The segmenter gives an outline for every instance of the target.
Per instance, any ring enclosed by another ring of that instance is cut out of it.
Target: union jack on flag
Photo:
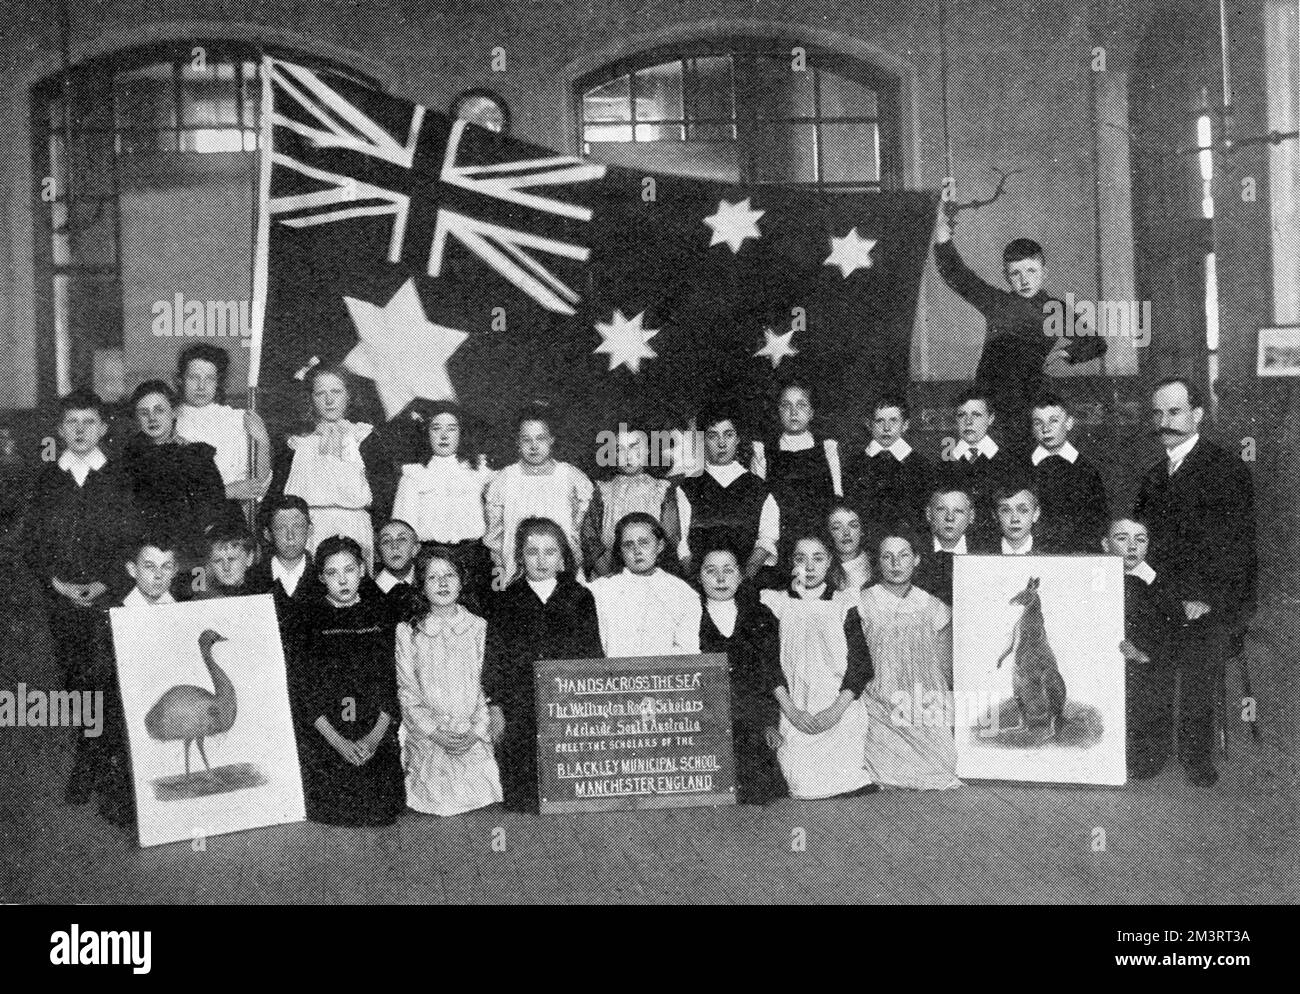
[[[779,376],[801,371],[835,392],[906,381],[913,313],[934,214],[934,198],[926,193],[826,194],[766,186],[746,188],[679,177],[655,177],[581,160],[479,128],[369,87],[346,75],[268,57],[263,64],[263,160],[256,297],[265,302],[264,321],[255,328],[254,384],[260,384],[273,417],[279,398],[286,409],[296,375],[315,362],[343,363],[375,387],[360,403],[378,401],[390,419],[415,398],[454,399],[489,424],[504,425],[526,400],[546,397],[585,427],[602,427],[611,417],[681,425],[702,401],[724,394],[743,403],[759,397]]]

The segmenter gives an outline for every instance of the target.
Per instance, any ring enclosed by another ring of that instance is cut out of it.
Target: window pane
[[[635,129],[635,140],[639,142],[660,141],[684,141],[684,126],[680,124],[636,124]]]
[[[157,129],[175,126],[173,69],[171,63],[161,63],[126,71],[116,76],[115,85],[118,127],[125,129]]]
[[[133,131],[119,133],[117,140],[117,146],[120,156],[140,155],[162,152],[175,152],[177,148],[177,133],[174,129],[163,130]]]
[[[851,117],[866,117],[875,118],[878,114],[877,98],[874,91],[852,80],[826,70],[819,70],[819,91],[821,114],[822,118]]]
[[[814,116],[813,69],[794,70],[791,57],[756,56],[753,61],[753,77],[750,91],[753,111],[758,117],[779,120]]]
[[[201,92],[188,88],[182,92],[182,110],[185,127],[207,127],[223,125],[233,126],[238,124],[238,106],[233,88],[229,92],[223,93],[212,87],[204,87]]]
[[[639,71],[635,78],[636,121],[647,121],[682,120],[684,116],[682,92],[682,65],[679,60]]]
[[[694,74],[692,98],[693,119],[701,121],[732,121],[735,117],[734,92],[732,78],[732,60],[730,56],[705,56],[694,59]]]
[[[737,136],[736,126],[732,124],[696,123],[687,126],[688,140],[692,141],[709,142],[721,141],[734,142]]]
[[[817,181],[816,164],[816,139],[815,124],[784,124],[768,123],[758,125],[755,131],[755,144],[753,162],[756,182],[813,182]]]
[[[737,146],[733,143],[700,144],[680,142],[653,142],[633,144],[591,144],[586,152],[593,161],[634,169],[738,184],[740,176],[737,160]]]
[[[823,181],[829,183],[862,182],[874,182],[880,179],[878,128],[875,124],[847,122],[827,122],[821,125]]]
[[[631,124],[602,124],[600,125],[588,125],[584,130],[584,142],[591,143],[631,142],[633,138],[632,128]]]
[[[627,122],[631,120],[630,76],[622,76],[588,91],[583,95],[583,121],[600,123],[609,122]]]

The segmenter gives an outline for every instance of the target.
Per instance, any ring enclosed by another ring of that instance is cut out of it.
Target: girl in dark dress
[[[778,730],[780,711],[774,689],[786,685],[780,662],[779,628],[776,618],[747,587],[742,588],[743,575],[737,550],[722,543],[704,552],[698,579],[705,599],[700,634],[701,652],[728,654],[731,695],[731,716],[737,804],[762,805],[788,795],[788,788],[777,762],[775,749],[781,744]]]
[[[362,825],[391,825],[404,805],[404,784],[397,737],[399,709],[396,680],[394,623],[389,609],[378,596],[362,597],[363,555],[358,542],[336,535],[321,542],[316,563],[327,596],[302,606],[302,640],[291,682],[308,819],[329,824]]]
[[[793,535],[822,529],[827,516],[837,497],[843,497],[838,445],[834,439],[823,439],[811,430],[814,412],[811,388],[798,382],[784,387],[780,396],[779,409],[782,432],[780,436],[756,447],[753,471],[765,480],[780,509],[780,545],[778,558],[783,561],[791,555]]]
[[[537,723],[535,706],[534,663],[547,659],[604,658],[593,595],[576,581],[576,560],[562,527],[547,518],[526,518],[516,531],[515,562],[522,564],[522,572],[500,595],[488,621],[483,686],[489,701],[490,731],[495,742],[506,809],[537,813],[539,803],[536,758]]]
[[[124,446],[123,463],[137,508],[147,529],[176,537],[181,575],[188,573],[189,567],[203,560],[204,530],[210,525],[225,521],[227,509],[224,485],[215,461],[215,449],[207,443],[186,441],[175,433],[177,396],[168,384],[158,379],[143,382],[132,394],[129,406],[140,430]]]

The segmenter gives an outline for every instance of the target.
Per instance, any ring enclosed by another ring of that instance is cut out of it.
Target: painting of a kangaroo
[[[1057,666],[1056,658],[1048,642],[1039,592],[1040,578],[1034,577],[1029,580],[1024,590],[1014,596],[1008,603],[1022,607],[1022,612],[1013,629],[1010,642],[997,661],[997,668],[1011,655],[1013,662],[1012,684],[1014,697],[1020,710],[1020,724],[1014,728],[1046,728],[1046,738],[1055,739],[1063,721],[1066,698],[1066,686]]]

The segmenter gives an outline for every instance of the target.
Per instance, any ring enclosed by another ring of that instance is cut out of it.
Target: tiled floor
[[[297,824],[208,839],[203,852],[183,843],[146,850],[88,809],[60,805],[70,732],[0,729],[0,901],[198,903],[319,902],[1034,902],[1294,902],[1299,895],[1296,653],[1285,634],[1300,627],[1300,608],[1268,608],[1249,649],[1264,736],[1257,744],[1234,726],[1220,783],[1210,792],[1190,786],[1175,763],[1155,779],[1116,790],[978,783],[945,793],[884,792],[862,798],[815,802],[782,801],[769,808],[688,809],[535,818],[489,809],[449,820],[410,815],[390,829],[369,830]],[[0,687],[58,685],[39,615],[31,610],[30,591],[1,590]],[[492,848],[496,828],[504,829],[504,852]],[[1093,847],[1097,828],[1105,830],[1105,850]]]

